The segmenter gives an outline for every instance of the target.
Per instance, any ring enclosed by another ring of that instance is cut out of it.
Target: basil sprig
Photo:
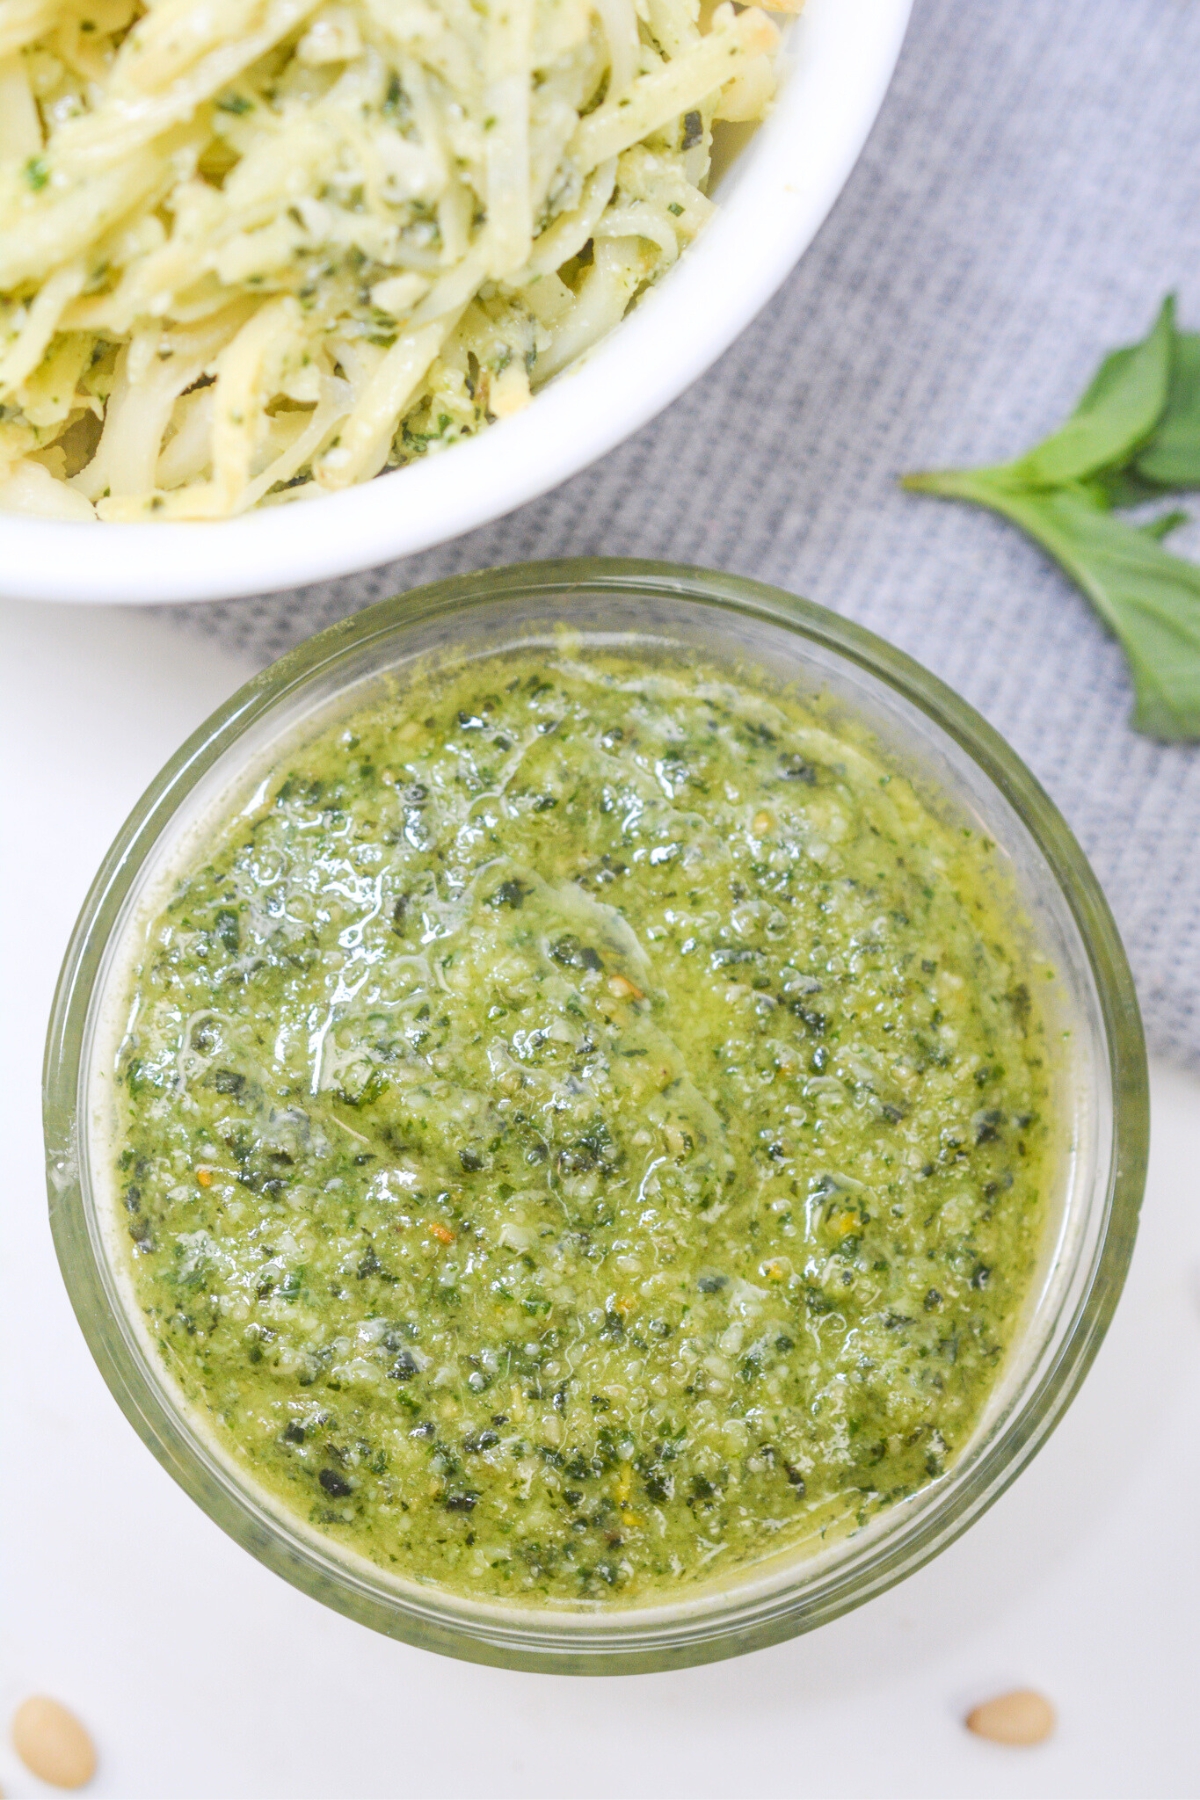
[[[988,507],[1020,527],[1060,564],[1116,635],[1127,657],[1135,691],[1134,728],[1157,739],[1179,741],[1200,738],[1200,568],[1165,551],[1160,540],[1189,517],[1177,509],[1141,526],[1115,516],[1115,511],[1185,489],[1200,489],[1200,335],[1180,332],[1175,325],[1173,297],[1168,296],[1149,335],[1140,343],[1116,350],[1104,359],[1069,420],[1056,432],[1013,462],[977,469],[936,471],[904,476],[902,486]]]

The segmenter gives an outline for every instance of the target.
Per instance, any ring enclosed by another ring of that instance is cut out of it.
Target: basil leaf
[[[1110,509],[1134,507],[1163,499],[1163,489],[1157,485],[1142,479],[1135,465],[1119,469],[1103,470],[1093,477],[1086,485],[1099,495],[1104,506]]]
[[[1157,518],[1136,527],[1139,531],[1157,541],[1161,542],[1172,532],[1189,522],[1191,515],[1181,509],[1174,509]]]
[[[1200,335],[1175,331],[1174,335],[1171,373],[1166,408],[1149,442],[1137,456],[1130,473],[1160,489],[1200,489]]]
[[[1166,296],[1153,329],[1142,343],[1115,351],[1105,358],[1070,419],[1062,428],[1006,468],[1008,475],[1020,484],[1036,488],[1054,487],[1082,480],[1102,470],[1123,465],[1152,434],[1168,401],[1175,333],[1173,296]]]
[[[1051,555],[1083,591],[1122,644],[1134,682],[1136,701],[1133,722],[1137,730],[1168,742],[1200,738],[1200,568],[1165,551],[1150,530],[1133,527],[1111,516],[1101,495],[1082,487],[1035,492],[1013,484],[1010,470],[946,471],[904,478],[904,486],[989,507],[1019,526]],[[1156,526],[1169,529],[1179,520],[1170,515]]]

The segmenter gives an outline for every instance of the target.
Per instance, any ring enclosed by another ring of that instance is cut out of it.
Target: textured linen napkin
[[[782,292],[712,371],[639,435],[546,498],[460,540],[371,573],[272,597],[184,609],[182,621],[266,662],[303,637],[379,597],[457,572],[534,557],[599,554],[669,558],[752,574],[852,616],[924,662],[980,709],[1031,766],[1076,830],[1106,890],[1131,955],[1153,1048],[1200,1066],[1200,748],[1159,747],[1129,731],[1130,692],[1120,653],[1080,597],[1028,542],[988,514],[899,492],[895,478],[903,470],[1010,458],[1064,418],[1105,350],[1144,333],[1165,290],[1179,289],[1183,322],[1200,327],[1200,7],[1185,0],[919,0],[896,78],[863,157],[825,227]],[[1172,539],[1181,554],[1200,557],[1200,525]]]

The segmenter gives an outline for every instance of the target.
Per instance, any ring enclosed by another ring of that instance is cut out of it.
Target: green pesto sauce
[[[677,672],[564,650],[475,663],[333,725],[280,761],[259,805],[218,832],[149,928],[120,1055],[119,1175],[137,1299],[173,1376],[256,1483],[319,1531],[397,1573],[475,1596],[544,1604],[645,1599],[857,1523],[941,1475],[971,1432],[1000,1364],[1032,1275],[1052,1172],[1045,1029],[986,839],[940,820],[852,727],[711,673]]]

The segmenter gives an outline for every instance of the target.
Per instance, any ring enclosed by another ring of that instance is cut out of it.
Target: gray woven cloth
[[[639,435],[546,498],[450,544],[372,573],[279,596],[186,609],[184,621],[265,662],[304,636],[378,597],[453,573],[526,558],[588,553],[668,558],[749,573],[847,613],[923,661],[979,708],[1037,773],[1078,834],[1106,889],[1135,968],[1152,1047],[1200,1065],[1200,749],[1158,747],[1129,731],[1130,692],[1120,652],[1073,589],[1017,534],[987,514],[899,492],[894,477],[906,469],[997,460],[1013,455],[1064,417],[1103,351],[1146,330],[1164,290],[1179,288],[1184,321],[1200,324],[1200,5],[1174,0],[919,0],[895,81],[863,157],[828,222],[782,292],[712,371]],[[1200,557],[1200,526],[1174,540],[1183,553]]]

